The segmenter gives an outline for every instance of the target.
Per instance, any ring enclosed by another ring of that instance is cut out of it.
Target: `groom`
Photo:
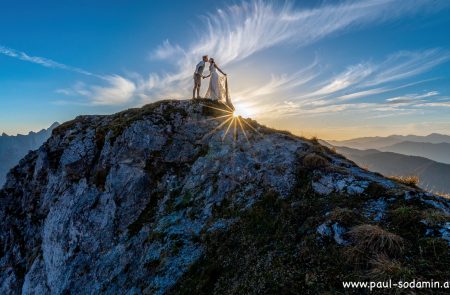
[[[202,61],[200,61],[197,65],[195,69],[194,76],[194,82],[193,95],[192,99],[195,99],[195,93],[197,93],[197,99],[199,99],[200,98],[199,91],[200,93],[201,79],[204,78],[203,73],[203,71],[205,67],[205,63],[208,62],[208,55],[206,55],[202,57]]]

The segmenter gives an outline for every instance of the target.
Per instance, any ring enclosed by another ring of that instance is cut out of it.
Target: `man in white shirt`
[[[201,81],[203,77],[204,79],[203,73],[204,67],[205,69],[205,64],[208,60],[208,56],[206,55],[202,57],[202,61],[200,61],[197,65],[195,69],[194,76],[193,75],[194,81],[193,95],[192,99],[195,99],[195,93],[197,93],[197,97],[199,100],[200,96],[200,91]]]

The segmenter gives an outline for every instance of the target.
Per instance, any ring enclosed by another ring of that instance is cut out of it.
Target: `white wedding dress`
[[[210,64],[209,68],[210,72],[210,80],[208,89],[205,96],[207,98],[221,102],[227,105],[233,109],[228,93],[227,80],[226,76],[220,75],[219,74],[214,64]]]

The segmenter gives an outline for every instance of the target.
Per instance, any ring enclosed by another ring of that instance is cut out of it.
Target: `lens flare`
[[[259,136],[262,136],[258,130],[254,127],[245,119],[243,117],[248,117],[253,113],[251,109],[246,106],[240,105],[235,106],[235,110],[233,111],[226,105],[219,107],[202,104],[205,107],[209,108],[213,110],[220,111],[224,113],[224,115],[220,115],[206,120],[217,120],[222,122],[219,125],[207,134],[206,136],[224,129],[225,131],[222,137],[222,141],[226,139],[228,135],[232,134],[234,142],[238,139],[239,135],[239,131],[250,144],[249,137],[249,133],[255,133]]]
[[[255,112],[252,108],[245,104],[243,104],[237,103],[235,106],[235,111],[234,109],[233,115],[234,117],[238,117],[240,116],[244,118],[247,118],[253,116]]]

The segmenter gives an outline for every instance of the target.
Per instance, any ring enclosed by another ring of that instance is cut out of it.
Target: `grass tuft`
[[[326,167],[330,165],[329,161],[323,157],[314,153],[313,153],[306,155],[303,160],[303,165],[308,168],[312,169],[316,169]]]
[[[414,274],[413,269],[404,266],[397,260],[389,258],[386,254],[379,254],[369,261],[371,268],[368,273],[368,277],[372,280],[381,281],[386,281],[390,279],[399,280],[407,280],[412,278]]]
[[[402,227],[407,227],[412,226],[418,222],[419,222],[420,217],[420,213],[418,210],[411,206],[401,206],[391,211],[390,218],[395,225]]]
[[[391,176],[387,178],[408,186],[415,187],[415,189],[418,185],[420,180],[418,176]]]
[[[426,223],[431,226],[437,226],[449,221],[450,221],[450,217],[440,210],[434,209],[427,209],[421,213],[421,217],[425,220]]]
[[[343,225],[345,226],[349,226],[353,224],[361,219],[360,217],[355,211],[348,208],[344,208],[336,207],[331,211],[329,216],[330,220],[338,222]]]
[[[318,140],[317,136],[312,136],[314,137],[311,137],[310,141],[314,143],[314,144],[318,144],[319,142],[319,138]]]
[[[403,238],[393,233],[387,231],[376,225],[363,224],[358,226],[353,227],[349,232],[350,237],[357,249],[362,251],[365,253],[381,254],[385,254],[391,256],[398,256],[403,253],[404,249],[404,242]]]

